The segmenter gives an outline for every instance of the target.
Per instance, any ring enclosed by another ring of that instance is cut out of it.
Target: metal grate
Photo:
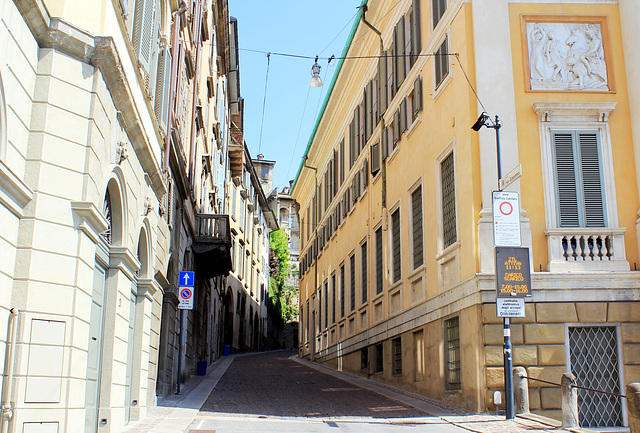
[[[401,338],[399,337],[392,340],[392,369],[393,375],[402,375],[402,349]]]
[[[571,370],[576,377],[579,386],[620,394],[620,387],[619,366],[616,327],[569,327],[569,338]],[[623,425],[622,406],[620,397],[582,389],[578,389],[578,405],[580,425],[584,427],[610,427]]]
[[[441,177],[442,199],[442,213],[443,235],[443,248],[446,248],[457,241],[455,198],[455,181],[454,164],[453,151],[441,162]]]
[[[450,390],[461,390],[461,358],[459,332],[459,317],[456,316],[445,321],[445,350],[446,356],[445,379],[445,389]]]

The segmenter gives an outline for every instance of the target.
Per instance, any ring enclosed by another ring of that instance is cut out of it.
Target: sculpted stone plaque
[[[608,80],[607,69],[603,44],[601,24],[597,23],[564,22],[526,22],[526,29],[528,48],[530,80],[531,90],[543,91],[547,90],[578,91],[610,91]]]

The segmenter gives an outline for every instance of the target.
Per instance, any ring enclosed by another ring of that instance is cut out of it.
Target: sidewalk
[[[290,359],[350,383],[411,406],[450,424],[475,433],[546,433],[560,431],[560,422],[535,415],[523,417],[519,416],[514,420],[508,421],[502,416],[475,413],[417,394],[349,373],[336,370],[319,364],[299,359],[294,355]],[[207,398],[236,356],[232,355],[219,359],[210,366],[207,376],[194,376],[181,390],[183,395],[170,397],[164,400],[143,419],[125,428],[124,433],[188,433],[188,428],[196,418]],[[573,432],[589,432],[585,429],[578,429]]]
[[[180,433],[185,432],[196,416],[209,395],[225,372],[235,357],[234,355],[221,357],[209,366],[207,376],[193,376],[188,383],[181,387],[181,396],[173,395],[160,402],[157,407],[148,413],[143,419],[124,428],[123,433]]]

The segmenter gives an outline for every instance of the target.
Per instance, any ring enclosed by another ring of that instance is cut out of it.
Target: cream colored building
[[[228,26],[228,19],[217,19],[226,12],[226,2],[188,1],[182,6],[175,0],[18,0],[1,2],[0,51],[3,61],[0,73],[0,371],[2,375],[2,431],[31,433],[78,432],[121,432],[126,424],[141,418],[156,404],[156,387],[161,374],[170,393],[176,385],[176,316],[166,317],[162,303],[177,292],[177,271],[185,263],[186,237],[195,237],[195,214],[223,211],[227,148],[198,133],[218,122],[228,129],[226,86],[219,70],[201,67],[215,50],[195,55],[208,37],[213,37],[215,25]],[[178,58],[189,67],[191,83],[205,77],[199,86],[186,82],[172,96],[184,96],[179,108],[191,104],[181,119],[179,135],[167,149],[169,129],[175,125],[168,121],[172,64],[171,35],[172,23],[192,36],[189,54],[185,49]],[[183,376],[190,376],[197,360],[213,360],[219,354],[211,339],[200,352],[193,342],[213,338],[218,328],[190,319],[188,313],[184,322]],[[212,181],[209,174],[203,186],[188,185],[208,164],[200,161],[212,146],[224,149],[221,182]],[[214,117],[205,106],[214,95],[221,106]],[[171,347],[161,355],[161,321],[167,321],[164,344]],[[218,32],[224,51],[229,38]],[[209,298],[211,305],[205,313],[222,306]]]
[[[640,308],[638,238],[640,147],[640,76],[635,48],[640,41],[640,5],[630,1],[402,0],[365,0],[341,58],[301,165],[291,194],[301,207],[300,355],[478,411],[495,410],[492,392],[503,389],[503,325],[497,315],[491,191],[497,189],[496,134],[492,128],[470,129],[480,114],[499,115],[503,176],[520,166],[522,175],[506,189],[520,193],[520,218],[522,245],[529,248],[533,293],[526,301],[526,318],[512,319],[513,364],[526,367],[528,376],[558,383],[564,371],[573,371],[581,384],[623,394],[626,384],[640,380]],[[583,425],[623,425],[627,422],[624,399],[581,396],[580,412]],[[530,381],[531,410],[557,419],[560,415],[560,389]]]

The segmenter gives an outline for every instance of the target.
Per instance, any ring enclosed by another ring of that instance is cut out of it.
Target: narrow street
[[[508,422],[502,416],[478,415],[420,396],[382,385],[366,379],[344,374],[297,359],[294,352],[279,351],[235,357],[216,383],[185,433],[286,432],[399,432],[411,431],[448,433],[473,431],[491,433],[540,432],[554,430],[548,426],[524,419]],[[166,422],[167,431],[160,425],[148,430],[130,430],[154,432],[172,431]]]

